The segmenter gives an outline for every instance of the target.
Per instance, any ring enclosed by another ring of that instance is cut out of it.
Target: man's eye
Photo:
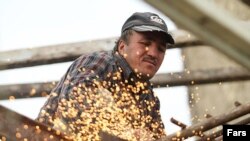
[[[152,42],[143,41],[145,42],[140,42],[141,44],[145,46],[149,46],[151,43]]]

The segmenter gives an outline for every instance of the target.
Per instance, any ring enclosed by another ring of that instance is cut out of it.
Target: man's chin
[[[150,80],[155,74],[156,73],[152,74],[154,73],[139,73],[141,74],[137,75],[139,79],[146,80]]]

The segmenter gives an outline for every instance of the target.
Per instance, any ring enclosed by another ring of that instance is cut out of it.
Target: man
[[[40,122],[47,124],[68,134],[75,139],[88,140],[97,140],[101,139],[98,135],[100,131],[104,131],[119,137],[129,140],[151,140],[158,139],[165,135],[163,122],[162,122],[159,110],[160,106],[158,98],[154,95],[151,83],[148,81],[155,75],[162,63],[167,47],[174,44],[174,40],[168,32],[167,26],[163,20],[156,14],[147,12],[143,13],[136,12],[126,20],[122,28],[121,35],[112,51],[95,52],[91,54],[82,56],[75,60],[61,80],[53,90],[50,97],[41,110],[37,120]]]

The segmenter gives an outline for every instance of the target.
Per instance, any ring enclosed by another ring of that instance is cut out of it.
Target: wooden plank
[[[185,1],[171,0],[145,0],[145,1],[159,10],[174,20],[175,23],[188,30],[208,44],[216,48],[248,69],[250,69],[250,32],[241,26],[238,21],[234,19],[221,9],[216,8],[211,2],[205,1],[189,0]]]
[[[157,74],[154,78],[153,77],[151,82],[154,84],[154,87],[169,87],[174,86],[191,85],[204,84],[215,83],[231,81],[250,80],[250,74],[248,70],[241,68],[222,68],[224,69],[203,70],[199,70],[183,72],[169,73],[161,74]],[[0,99],[26,98],[35,97],[39,97],[48,95],[57,82],[49,82],[47,83],[40,83],[26,84],[4,85],[0,85]]]
[[[85,53],[88,53],[96,51],[108,50],[112,50],[115,44],[116,38],[110,38],[106,39],[81,42],[64,44],[59,45],[55,45],[40,47],[26,49],[22,49],[9,51],[0,52],[0,70],[10,69],[24,67],[39,65],[49,64],[62,62],[71,61],[75,59],[81,55]],[[182,47],[192,46],[199,45],[203,45],[203,43],[194,36],[191,34],[183,30],[179,30],[177,31],[173,31],[173,35],[176,41],[176,45],[171,48]]]

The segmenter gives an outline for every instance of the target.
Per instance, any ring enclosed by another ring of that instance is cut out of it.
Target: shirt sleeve
[[[65,74],[54,89],[52,91],[48,99],[44,105],[41,109],[37,119],[40,122],[46,124],[50,126],[54,126],[54,118],[57,116],[61,116],[65,121],[72,120],[74,119],[67,119],[66,120],[67,116],[62,116],[63,111],[66,111],[70,109],[69,107],[71,106],[75,106],[77,110],[78,107],[79,109],[79,104],[72,102],[73,101],[77,99],[77,96],[86,94],[86,90],[90,91],[90,87],[92,87],[91,89],[93,90],[95,86],[94,81],[99,79],[100,80],[105,78],[107,73],[108,72],[112,70],[112,67],[109,60],[111,58],[105,54],[91,54],[93,55],[83,56],[80,57],[72,63]],[[66,109],[59,109],[57,108],[62,107],[63,103],[63,101],[68,101],[63,104],[69,104],[63,107]],[[71,104],[67,102],[68,102],[71,101]]]

